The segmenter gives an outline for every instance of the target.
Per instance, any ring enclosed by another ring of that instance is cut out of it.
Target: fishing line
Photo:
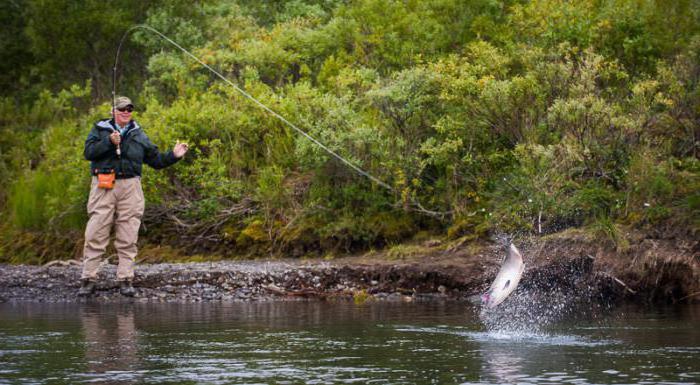
[[[343,163],[365,177],[392,192],[396,192],[394,188],[351,162],[335,152],[270,108],[245,91],[214,69],[174,41],[159,31],[145,24],[139,24],[128,29],[123,35],[118,46],[113,69],[113,80],[112,99],[113,109],[116,105],[116,80],[119,55],[124,42],[127,36],[134,30],[141,28],[156,34],[174,46],[207,69],[216,75],[222,80],[259,107],[270,113],[281,121]],[[443,217],[449,213],[433,211],[423,208],[415,199],[411,199],[416,206],[423,212],[432,216]]]

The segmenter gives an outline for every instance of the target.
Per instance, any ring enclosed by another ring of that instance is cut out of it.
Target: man
[[[187,144],[177,142],[172,151],[161,153],[132,118],[134,106],[128,97],[120,97],[115,100],[112,119],[100,120],[94,125],[85,142],[84,157],[91,162],[92,183],[87,208],[89,218],[85,233],[82,280],[79,296],[89,296],[94,292],[96,279],[109,239],[112,226],[115,227],[115,246],[119,259],[117,273],[121,294],[127,296],[135,296],[135,290],[132,283],[134,275],[134,265],[137,249],[138,232],[144,210],[144,197],[140,180],[143,162],[156,169],[168,167],[183,157],[188,150]]]

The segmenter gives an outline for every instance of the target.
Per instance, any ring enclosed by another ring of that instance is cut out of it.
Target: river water
[[[112,384],[143,383],[272,384],[535,384],[570,383],[574,384],[653,383],[696,384],[700,382],[700,305],[648,309],[627,307],[558,320],[544,325],[520,325],[516,328],[500,327],[507,323],[507,313],[494,325],[478,310],[464,303],[448,302],[411,303],[377,302],[265,302],[257,303],[137,304],[0,304],[0,384],[49,384],[72,383]]]

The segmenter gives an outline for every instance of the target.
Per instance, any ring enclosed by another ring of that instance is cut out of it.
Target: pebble
[[[188,302],[211,301],[247,301],[296,300],[295,291],[311,288],[321,297],[346,298],[333,296],[352,291],[363,291],[377,299],[393,301],[413,301],[413,297],[394,292],[400,288],[416,287],[419,294],[433,291],[433,295],[415,296],[421,299],[443,300],[448,299],[463,300],[465,293],[475,292],[487,284],[485,277],[465,278],[473,276],[459,269],[440,270],[432,275],[445,282],[460,282],[460,287],[456,288],[435,280],[422,286],[421,278],[429,268],[404,265],[385,266],[347,265],[337,266],[326,264],[300,266],[302,262],[221,261],[209,263],[157,264],[141,264],[137,266],[134,284],[138,291],[138,301]],[[54,302],[81,302],[86,300],[77,297],[81,271],[81,266],[52,266],[50,277],[41,266],[0,264],[0,301],[11,302],[31,301]],[[102,302],[120,302],[126,300],[119,292],[116,280],[116,265],[105,265],[99,275],[96,295],[91,300]],[[263,289],[269,285],[274,285],[282,291],[277,293]],[[386,276],[380,281],[371,277]]]

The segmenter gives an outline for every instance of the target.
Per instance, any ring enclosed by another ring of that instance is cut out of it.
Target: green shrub
[[[691,1],[667,3],[627,0],[611,2],[545,0],[510,2],[441,0],[436,2],[363,0],[352,2],[297,0],[289,2],[209,1],[195,5],[180,0],[148,4],[123,14],[128,21],[138,14],[230,79],[234,84],[345,159],[382,182],[366,178],[155,35],[139,29],[127,39],[120,64],[118,92],[132,93],[138,107],[135,116],[153,142],[166,152],[179,140],[190,143],[187,158],[167,170],[144,169],[143,186],[147,201],[143,243],[181,248],[185,254],[208,252],[253,255],[333,255],[400,243],[423,231],[465,241],[502,233],[549,233],[581,225],[624,248],[621,225],[698,229],[698,146],[700,39],[699,8]],[[65,50],[50,60],[21,63],[26,56],[8,58],[21,76],[8,90],[32,83],[31,92],[0,98],[0,178],[7,183],[0,184],[0,252],[18,262],[78,254],[89,177],[82,150],[86,134],[97,119],[108,117],[108,67],[86,59],[82,36],[49,33],[62,24],[44,25],[40,22],[61,8],[49,2],[32,2],[28,12],[14,12],[10,31],[27,24],[26,49],[13,48],[13,53],[50,52],[43,46],[82,47],[67,59]],[[104,28],[93,49],[127,27],[114,25],[115,15],[97,15],[97,5],[66,16],[66,21],[94,15]],[[57,93],[47,90],[80,80],[76,76],[93,80]]]
[[[629,242],[620,228],[610,217],[604,216],[595,219],[589,226],[591,233],[599,240],[611,242],[620,253],[628,250],[630,246]]]
[[[605,185],[591,181],[582,186],[581,188],[574,192],[571,198],[578,214],[585,218],[605,218],[614,217],[621,204],[620,194]]]

